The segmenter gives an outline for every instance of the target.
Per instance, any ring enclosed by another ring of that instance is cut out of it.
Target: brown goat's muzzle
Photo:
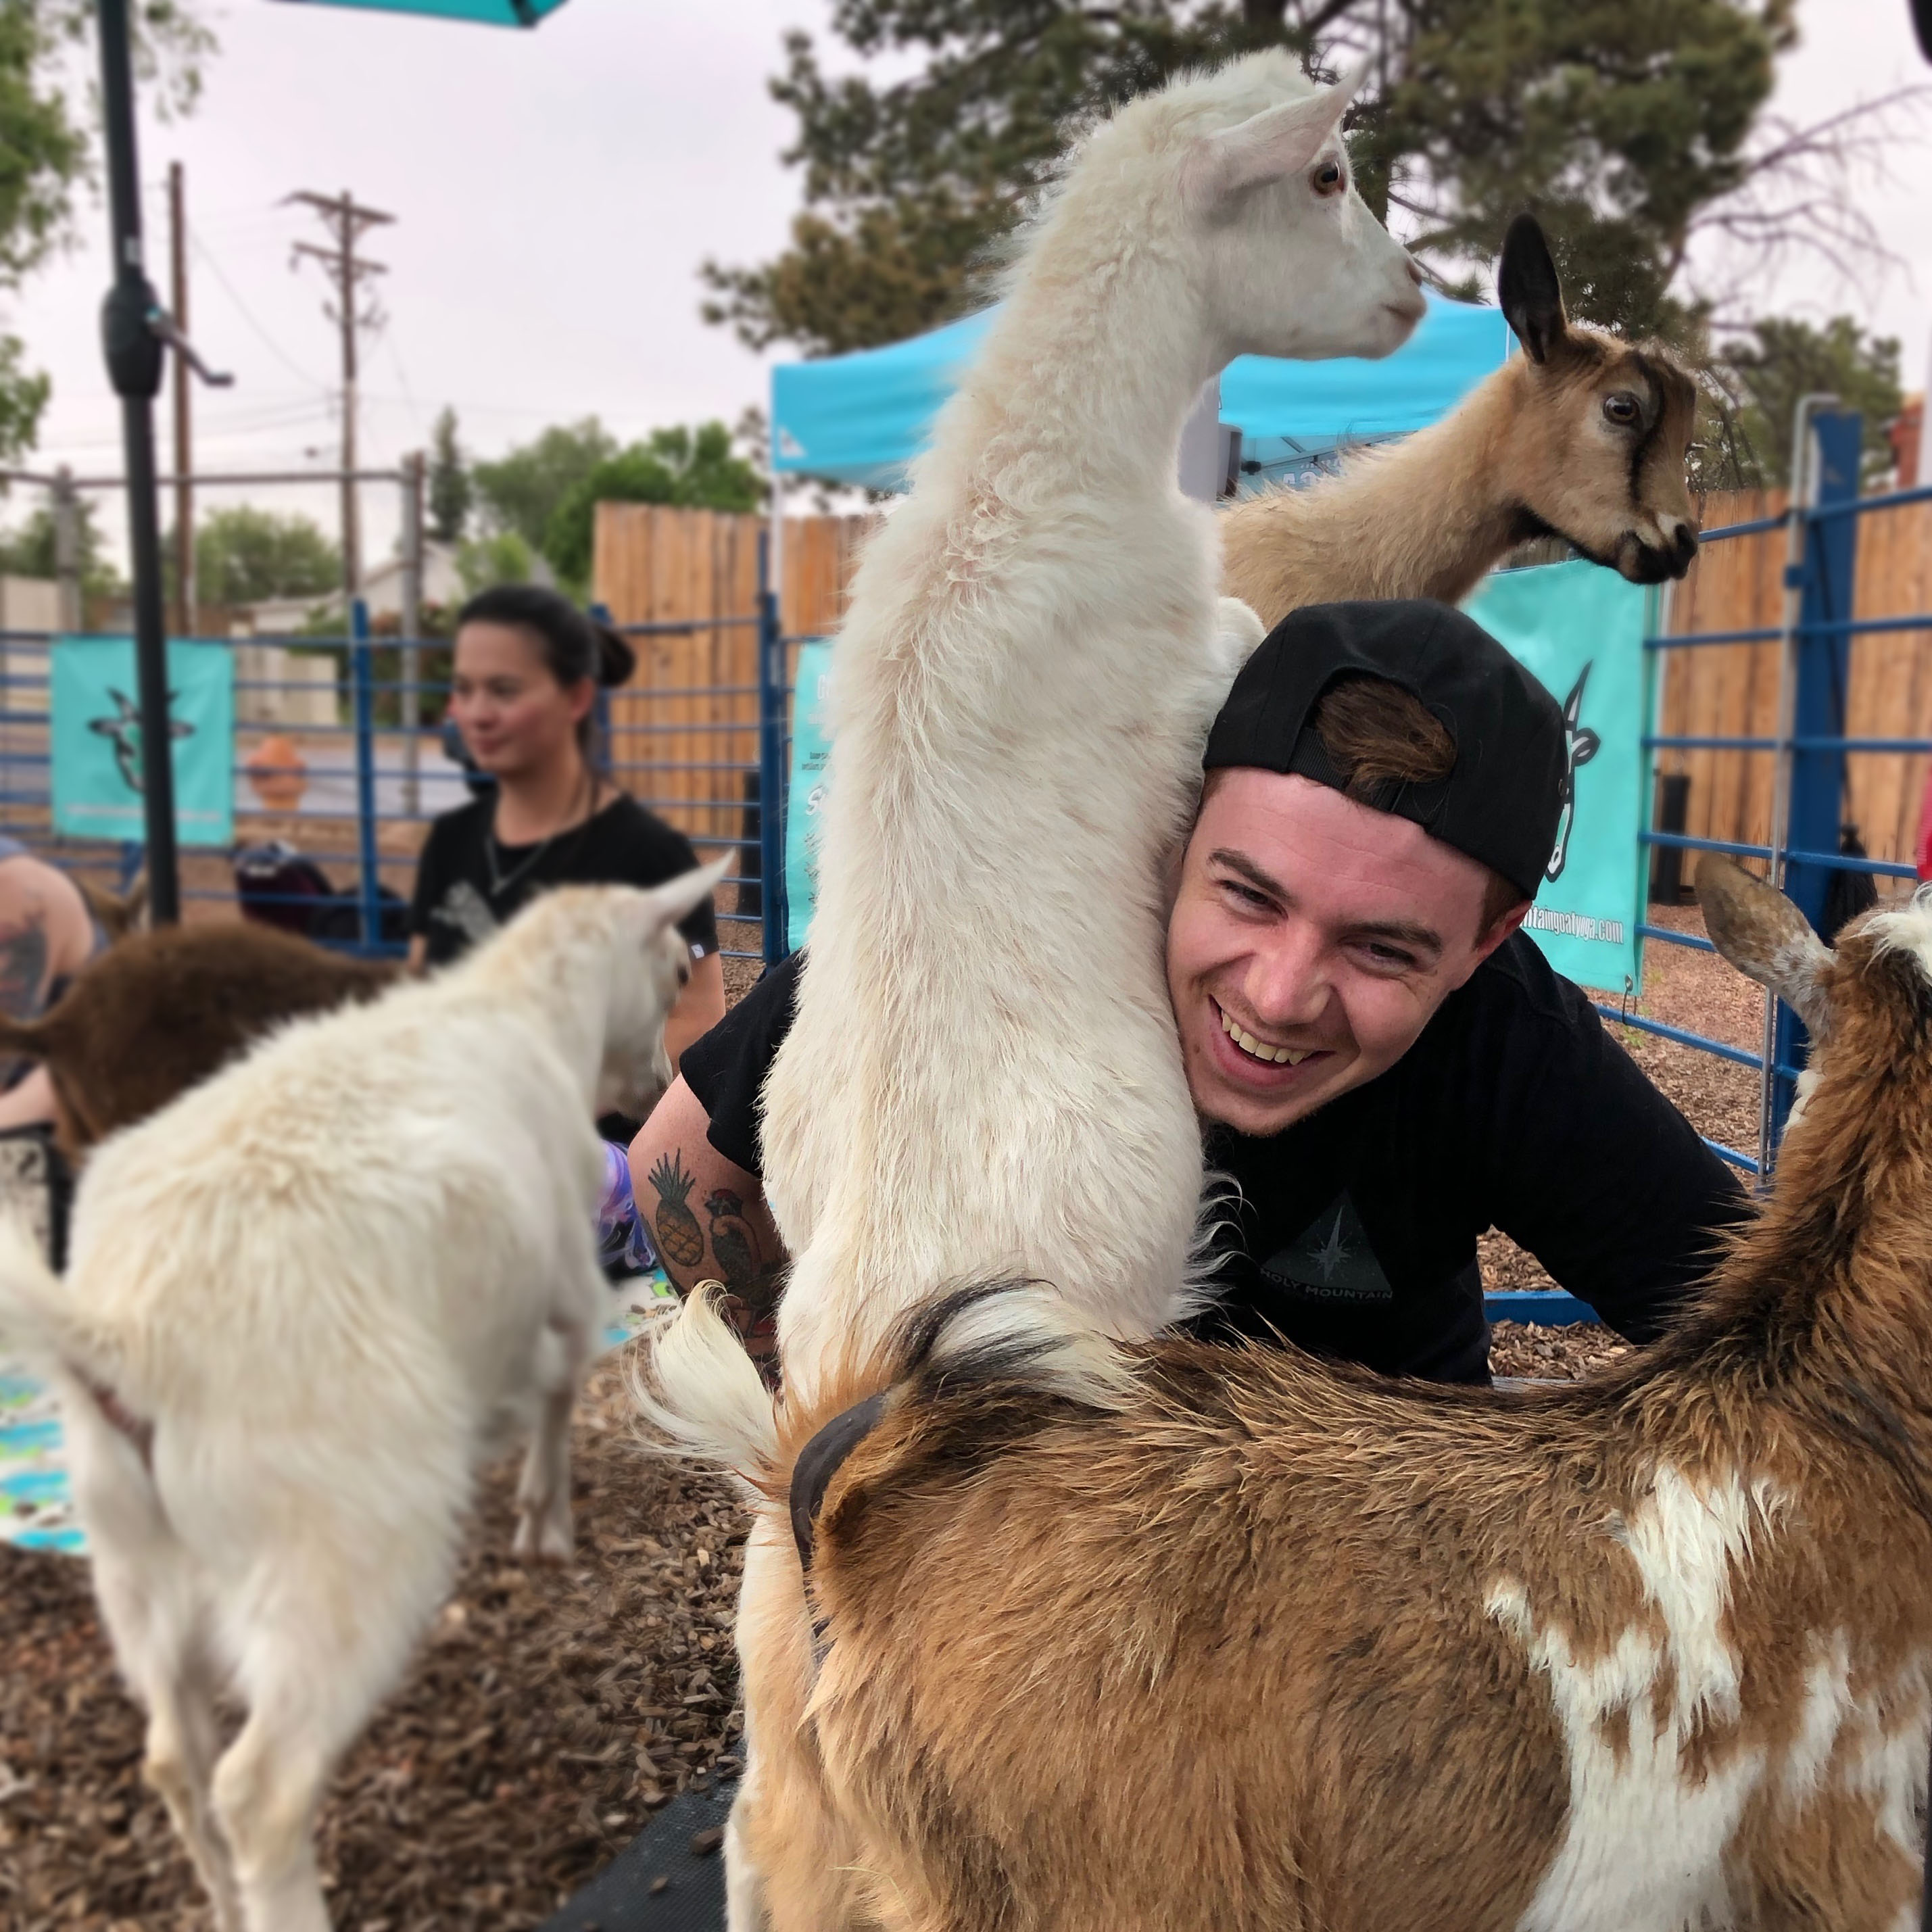
[[[1621,574],[1630,581],[1648,585],[1684,578],[1699,551],[1698,533],[1686,523],[1678,524],[1669,546],[1658,546],[1632,532],[1627,535],[1618,553],[1618,564]]]

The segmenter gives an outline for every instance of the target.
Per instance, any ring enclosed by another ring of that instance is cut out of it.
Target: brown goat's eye
[[[1602,405],[1604,414],[1610,421],[1620,425],[1635,424],[1640,418],[1641,411],[1636,397],[1629,392],[1618,392],[1606,397]]]
[[[1346,183],[1345,171],[1339,160],[1330,159],[1318,164],[1311,172],[1310,182],[1314,191],[1319,196],[1332,196],[1340,192]]]

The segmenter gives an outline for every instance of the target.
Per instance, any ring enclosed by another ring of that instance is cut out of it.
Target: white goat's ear
[[[730,870],[734,860],[729,856],[692,870],[652,890],[650,893],[652,931],[659,932],[690,914]]]
[[[1711,938],[1720,954],[1748,976],[1770,989],[1790,1006],[1814,1034],[1824,1032],[1829,1005],[1820,978],[1834,957],[1795,905],[1781,892],[1747,872],[1723,854],[1706,853],[1700,859],[1695,876],[1696,890]]]
[[[1330,137],[1368,69],[1365,62],[1330,88],[1262,111],[1236,126],[1198,138],[1186,157],[1184,167],[1184,190],[1190,206],[1204,211],[1256,184],[1284,178],[1306,166]]]

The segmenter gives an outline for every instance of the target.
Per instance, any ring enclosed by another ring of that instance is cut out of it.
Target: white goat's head
[[[618,925],[616,957],[598,1100],[598,1108],[642,1119],[671,1082],[672,1072],[664,1045],[665,1021],[692,974],[690,946],[676,924],[694,910],[730,868],[728,858],[694,869],[649,891],[625,894]]]
[[[1088,143],[1054,218],[1077,219],[1105,249],[1118,236],[1119,261],[1148,244],[1147,209],[1166,204],[1173,218],[1154,244],[1180,251],[1221,362],[1246,352],[1302,358],[1386,356],[1406,340],[1424,313],[1418,271],[1358,195],[1339,124],[1355,83],[1318,89],[1279,49],[1236,61],[1213,73],[1190,76],[1125,106]],[[1150,328],[1172,326],[1168,318],[1151,316]]]

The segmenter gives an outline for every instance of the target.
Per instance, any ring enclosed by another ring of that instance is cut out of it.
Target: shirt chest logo
[[[1260,1264],[1267,1279],[1307,1300],[1357,1304],[1391,1303],[1394,1292],[1379,1263],[1351,1197],[1346,1190],[1323,1209],[1296,1238]]]

